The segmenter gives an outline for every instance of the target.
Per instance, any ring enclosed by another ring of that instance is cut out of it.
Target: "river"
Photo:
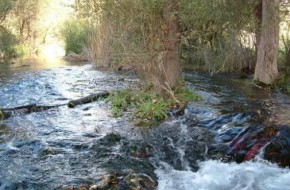
[[[290,153],[290,98],[282,94],[260,89],[251,84],[251,80],[241,80],[231,76],[223,75],[211,77],[206,74],[188,72],[184,74],[187,86],[203,96],[203,101],[189,103],[183,115],[170,115],[166,121],[153,127],[136,127],[129,117],[115,118],[111,117],[110,108],[106,101],[102,100],[78,106],[72,109],[65,106],[56,107],[45,111],[26,114],[15,112],[13,116],[2,121],[0,127],[0,189],[6,190],[23,189],[40,190],[67,189],[84,185],[91,186],[102,182],[105,176],[113,173],[117,176],[115,182],[111,184],[120,189],[130,189],[132,184],[142,189],[175,190],[230,190],[234,189],[255,190],[284,190],[290,188]],[[140,85],[140,80],[130,73],[117,74],[99,71],[89,64],[60,61],[52,63],[32,60],[11,65],[0,65],[0,108],[6,108],[32,104],[43,105],[57,105],[104,90],[113,90],[127,88],[134,90]],[[143,178],[144,183],[135,183],[136,179]]]

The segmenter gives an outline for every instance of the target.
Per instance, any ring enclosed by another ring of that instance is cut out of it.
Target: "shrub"
[[[69,20],[65,22],[62,29],[61,30],[61,36],[63,37],[65,44],[65,50],[67,55],[69,52],[73,52],[78,54],[82,53],[84,48],[86,45],[88,40],[88,36],[89,28],[84,22],[77,20]]]
[[[2,54],[1,58],[2,57],[5,59],[9,59],[9,58],[17,56],[16,54],[15,47],[16,43],[17,45],[17,40],[15,36],[10,33],[10,32],[5,29],[0,27],[0,53]]]
[[[141,103],[140,104],[138,110],[138,116],[142,118],[145,118],[150,120],[154,119],[160,121],[158,120],[163,120],[167,118],[168,105],[167,104],[163,99],[154,99],[152,100],[148,100]]]
[[[16,56],[22,58],[26,56],[33,51],[31,49],[27,44],[19,44],[14,47],[14,48]]]
[[[114,93],[107,98],[107,102],[108,101],[111,103],[112,115],[116,117],[117,117],[121,116],[124,111],[128,111],[128,109],[130,109],[134,111],[136,117],[139,117],[145,119],[164,120],[167,116],[167,104],[163,99],[163,98],[149,91],[141,90],[137,92],[133,92],[128,90],[121,90]]]
[[[275,87],[276,87],[282,92],[288,94],[290,94],[290,74],[286,72],[286,73],[281,74],[278,79],[277,79],[275,83]]]
[[[202,98],[191,90],[185,87],[181,87],[174,92],[176,97],[165,98],[159,95],[155,92],[153,92],[145,88],[136,92],[128,90],[121,90],[114,93],[110,95],[106,100],[111,103],[112,116],[117,117],[121,117],[124,111],[131,111],[134,113],[134,117],[138,117],[142,119],[153,120],[161,121],[167,118],[167,114],[170,108],[177,108],[184,107],[185,102],[202,100]]]
[[[290,70],[290,38],[288,37],[283,36],[282,38],[282,42],[281,46],[282,46],[279,51],[279,58],[278,62],[282,65],[284,65],[288,73]]]
[[[130,101],[131,97],[131,93],[129,91],[125,90],[120,90],[110,95],[107,99],[107,101],[111,103],[112,115],[115,117],[120,117],[123,113],[129,107],[132,102]]]

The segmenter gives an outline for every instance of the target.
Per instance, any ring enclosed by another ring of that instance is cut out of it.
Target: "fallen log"
[[[69,108],[73,108],[78,105],[89,103],[97,100],[100,98],[104,98],[108,96],[109,96],[110,93],[108,91],[105,91],[101,92],[94,94],[78,99],[69,101],[67,104],[61,104],[48,106],[46,105],[42,105],[32,104],[14,107],[8,108],[0,108],[0,120],[6,119],[14,115],[19,115],[29,114],[35,112],[39,112],[54,108],[67,105]]]
[[[101,92],[94,94],[78,99],[69,101],[67,105],[68,105],[69,108],[73,108],[78,105],[83,104],[89,103],[97,100],[100,98],[104,98],[109,96],[110,93],[108,91],[105,91]]]
[[[0,118],[2,119],[6,119],[14,115],[21,114],[29,114],[35,112],[39,112],[43,111],[57,107],[65,105],[66,104],[54,105],[50,106],[42,105],[31,104],[27,105],[21,106],[9,108],[0,108]]]

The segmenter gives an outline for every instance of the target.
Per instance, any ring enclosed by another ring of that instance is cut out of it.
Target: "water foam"
[[[250,161],[239,164],[235,163],[225,163],[213,160],[199,162],[200,169],[196,172],[188,171],[182,171],[174,170],[170,165],[163,163],[161,167],[155,171],[158,177],[158,190],[228,190],[283,190],[290,189],[290,168],[279,168],[277,165],[265,162],[256,162]]]

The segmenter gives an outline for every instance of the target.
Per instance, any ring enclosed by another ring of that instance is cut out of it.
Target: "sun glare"
[[[72,5],[74,2],[74,0],[49,0],[44,3],[43,6],[39,19],[39,27],[43,29],[46,34],[44,38],[44,42],[39,49],[39,55],[44,58],[49,60],[54,59],[56,59],[65,56],[64,43],[58,35],[63,23],[70,17],[73,11],[71,7],[68,5]]]
[[[48,44],[44,46],[41,50],[41,56],[42,56],[47,59],[52,59],[59,58],[65,56],[65,52],[64,47],[59,44]]]

